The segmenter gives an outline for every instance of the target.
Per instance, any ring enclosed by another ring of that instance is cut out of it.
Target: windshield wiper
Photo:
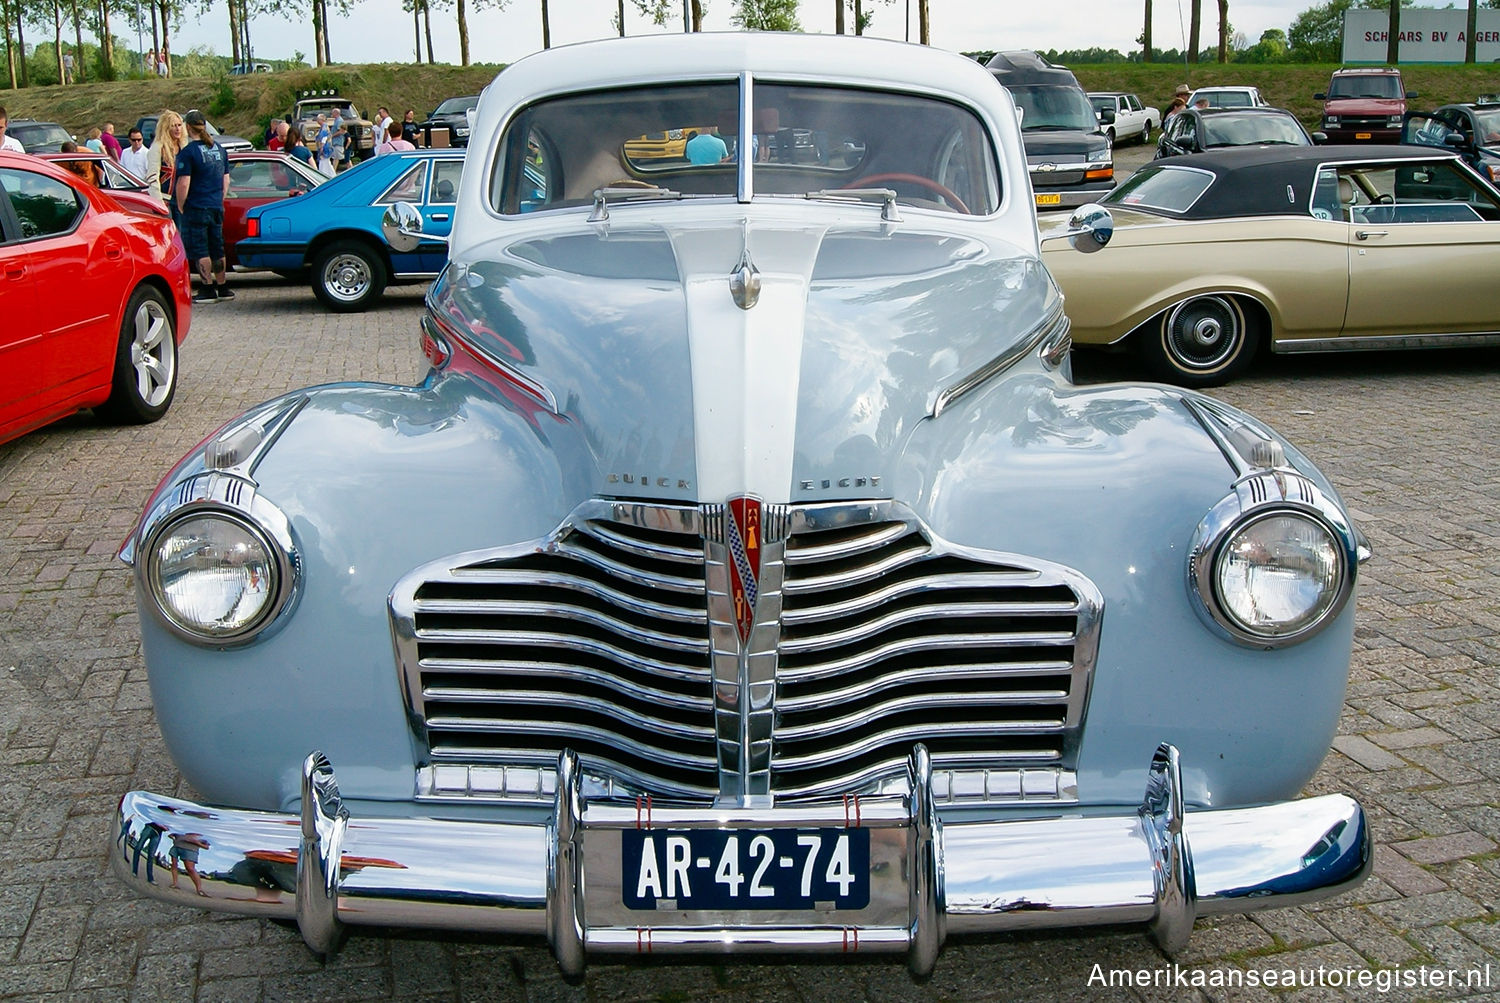
[[[588,222],[600,222],[607,221],[609,217],[607,206],[609,200],[645,199],[682,200],[682,193],[665,188],[653,186],[608,186],[597,190],[593,193],[594,203]]]
[[[803,196],[807,199],[825,199],[835,201],[871,201],[880,200],[883,204],[881,216],[882,220],[892,222],[900,222],[901,218],[896,208],[897,191],[886,188],[849,188],[845,189],[826,189],[808,192]]]

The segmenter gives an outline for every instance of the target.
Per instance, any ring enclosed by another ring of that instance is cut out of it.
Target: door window
[[[437,161],[433,166],[433,181],[430,204],[456,204],[459,183],[462,172],[463,162],[457,160]]]
[[[25,171],[11,169],[0,171],[0,182],[19,222],[22,240],[58,235],[72,230],[82,215],[84,206],[74,189],[62,181]]]
[[[375,204],[386,205],[402,201],[420,203],[424,201],[426,186],[427,164],[417,162],[398,179]]]

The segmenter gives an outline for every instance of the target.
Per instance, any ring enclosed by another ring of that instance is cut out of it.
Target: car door
[[[89,202],[67,182],[40,173],[12,168],[0,169],[0,188],[5,192],[7,220],[3,257],[4,331],[0,333],[0,363],[15,394],[6,393],[0,423],[28,424],[54,413],[108,381],[118,335],[112,322],[119,305],[117,291],[107,287],[114,269],[108,265],[126,252],[118,237],[93,224]]]
[[[232,267],[236,262],[235,245],[246,236],[245,215],[251,208],[302,194],[328,179],[318,172],[303,168],[289,159],[248,157],[241,160],[231,157],[229,186],[225,197],[223,234],[227,261]]]
[[[400,157],[401,168],[398,176],[372,204],[383,212],[385,207],[401,202],[410,203],[423,214],[424,233],[432,222],[432,208],[427,203],[429,158]],[[411,252],[390,251],[393,272],[398,275],[416,275],[432,271],[423,265],[423,256],[431,253],[425,241]],[[451,227],[451,212],[442,232],[446,234]]]
[[[1500,259],[1500,199],[1470,176],[1455,159],[1339,167],[1340,189],[1351,195],[1344,209],[1349,233],[1350,291],[1343,336],[1382,338],[1500,331],[1500,309],[1493,294],[1495,261]]]
[[[436,236],[446,236],[451,232],[464,160],[455,158],[433,160],[427,202],[422,208],[424,219],[424,233]],[[440,272],[447,262],[447,244],[434,242],[429,246],[425,243],[419,249],[423,271]]]

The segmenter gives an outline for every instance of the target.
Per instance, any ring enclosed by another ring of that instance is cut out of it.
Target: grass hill
[[[414,108],[421,119],[446,97],[478,93],[502,67],[494,64],[459,67],[447,65],[366,64],[333,66],[238,77],[207,77],[137,80],[0,91],[0,104],[7,106],[11,118],[33,118],[58,122],[77,134],[112,120],[120,136],[140,116],[169,107],[182,111],[196,106],[222,130],[258,141],[269,119],[287,114],[300,90],[333,89],[353,101],[367,118],[383,103],[399,118],[406,108]],[[1318,126],[1321,109],[1311,94],[1326,89],[1334,65],[1309,64],[1198,64],[1188,69],[1180,64],[1117,63],[1072,66],[1085,89],[1134,91],[1148,104],[1165,107],[1179,82],[1196,86],[1239,83],[1257,86],[1270,103],[1294,111],[1310,129]],[[1491,64],[1470,66],[1411,66],[1402,68],[1407,88],[1420,94],[1413,107],[1431,108],[1444,103],[1474,100],[1481,93],[1500,92],[1500,67]]]

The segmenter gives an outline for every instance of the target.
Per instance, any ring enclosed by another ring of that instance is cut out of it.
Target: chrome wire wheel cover
[[[333,255],[324,263],[322,277],[325,289],[332,298],[347,302],[356,302],[369,294],[373,283],[373,275],[370,263],[364,256],[348,251]]]
[[[132,319],[133,331],[130,347],[131,364],[136,376],[136,388],[141,401],[149,407],[159,407],[171,394],[175,379],[176,356],[172,327],[164,307],[154,299],[146,298],[139,304]]]
[[[1162,335],[1165,349],[1172,362],[1188,372],[1213,372],[1233,361],[1243,348],[1245,333],[1243,315],[1234,303],[1222,296],[1208,296],[1191,299],[1177,305],[1169,314],[1164,324]]]

